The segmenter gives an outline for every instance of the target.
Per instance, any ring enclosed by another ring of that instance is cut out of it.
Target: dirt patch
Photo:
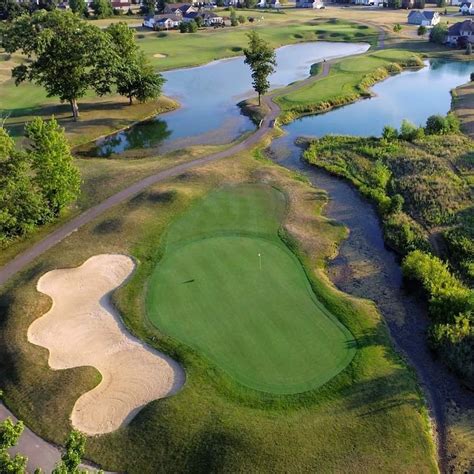
[[[156,53],[152,56],[155,58],[165,58],[168,56],[165,54],[160,53]]]
[[[474,82],[469,83],[459,87],[455,91],[453,104],[455,113],[459,118],[461,122],[463,132],[467,134],[470,138],[474,138]]]
[[[84,394],[76,401],[71,414],[72,424],[81,431],[90,435],[107,433],[115,430],[127,423],[149,402],[175,393],[184,385],[185,375],[180,365],[166,356],[150,348],[127,332],[110,300],[110,293],[124,282],[131,274],[135,267],[133,260],[128,256],[103,254],[92,257],[79,267],[49,271],[39,279],[36,289],[52,298],[53,302],[50,310],[32,323],[28,330],[28,340],[49,350],[49,364],[52,369],[64,369],[85,366],[95,367],[101,374],[102,380],[94,389]]]

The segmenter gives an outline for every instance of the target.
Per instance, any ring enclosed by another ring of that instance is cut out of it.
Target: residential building
[[[464,40],[474,44],[474,23],[471,19],[453,24],[448,30],[446,40],[447,43],[453,46],[459,45],[460,40]]]
[[[438,12],[423,10],[422,11],[418,10],[412,10],[408,15],[408,23],[413,25],[426,26],[430,27],[438,24],[440,20],[440,16]]]
[[[181,16],[172,14],[161,14],[159,15],[149,15],[144,19],[143,26],[154,29],[171,29],[179,27],[179,26],[183,20]]]
[[[183,16],[183,21],[188,22],[192,20],[196,20],[197,17],[200,17],[204,26],[211,26],[222,25],[224,21],[222,17],[210,12],[203,11],[201,12],[192,12],[187,14]]]
[[[319,9],[324,8],[324,4],[322,0],[296,0],[296,5],[295,3],[296,8],[304,8]]]
[[[459,10],[463,15],[473,15],[474,13],[474,3],[468,2],[466,2],[462,4]]]

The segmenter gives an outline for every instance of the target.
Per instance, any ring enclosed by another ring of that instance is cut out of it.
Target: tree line
[[[12,75],[17,85],[25,81],[31,81],[45,88],[48,97],[58,97],[62,102],[69,102],[74,120],[79,118],[78,100],[91,90],[100,96],[116,92],[129,99],[130,104],[136,99],[141,102],[156,99],[160,94],[164,80],[162,76],[155,73],[149,62],[136,43],[133,31],[124,23],[114,24],[103,30],[83,20],[77,15],[70,12],[55,10],[51,11],[41,10],[31,15],[22,15],[2,26],[2,46],[8,54],[18,52],[26,56],[28,60],[12,69]]]
[[[38,226],[52,221],[58,217],[63,209],[79,196],[81,181],[79,171],[74,165],[70,149],[63,130],[54,118],[47,122],[40,118],[36,118],[25,126],[25,136],[29,144],[25,150],[17,150],[14,142],[4,127],[0,127],[0,244],[5,243],[15,237],[25,235]]]

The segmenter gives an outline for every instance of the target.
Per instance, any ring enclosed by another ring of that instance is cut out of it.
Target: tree
[[[23,15],[21,14],[29,13],[29,5],[26,3],[20,3],[15,0],[0,0],[0,20],[12,20],[17,17]]]
[[[230,16],[231,26],[233,26],[234,27],[238,25],[238,21],[236,12],[234,8],[231,8],[230,11]]]
[[[26,472],[27,458],[19,454],[17,454],[12,458],[7,450],[16,445],[24,429],[23,423],[19,420],[16,424],[8,418],[1,423],[0,424],[0,472],[5,473],[20,474]]]
[[[425,0],[415,0],[414,5],[415,8],[418,9],[424,9],[425,7]]]
[[[447,4],[446,0],[437,0],[436,2],[437,6],[441,8],[445,8]]]
[[[157,1],[155,0],[143,0],[142,4],[141,9],[144,15],[154,15],[155,11],[157,7],[158,6],[158,11],[161,12],[164,10],[166,3],[164,0],[160,1],[157,6]]]
[[[398,23],[393,26],[393,31],[398,33],[399,32],[402,30],[402,26]]]
[[[91,3],[91,7],[93,11],[95,16],[98,18],[105,18],[109,17],[113,15],[113,9],[110,0],[93,0]]]
[[[257,1],[258,0],[244,0],[244,5],[246,9],[252,9],[256,7]]]
[[[52,472],[52,474],[78,474],[81,472],[78,468],[85,452],[86,436],[77,430],[72,430],[65,444],[66,452],[62,455],[61,460],[56,466]]]
[[[48,97],[58,96],[60,100],[70,103],[74,119],[77,120],[79,116],[78,99],[84,96],[88,89],[92,89],[99,95],[110,93],[118,60],[109,36],[98,28],[84,21],[72,13],[56,10],[52,12],[39,11],[31,16],[23,15],[6,26],[3,33],[2,44],[8,53],[19,51],[31,60],[13,68],[12,74],[17,84],[29,80],[44,87]]]
[[[194,20],[195,22],[199,29],[200,28],[203,26],[203,20],[202,16],[198,15],[194,18]]]
[[[432,115],[427,119],[425,129],[426,134],[431,135],[439,135],[444,134],[455,133],[459,132],[460,126],[459,120],[453,113],[449,113],[444,117],[441,115]]]
[[[417,30],[417,35],[420,36],[424,36],[426,34],[427,30],[426,26],[422,25],[420,25]]]
[[[54,117],[49,121],[45,121],[40,118],[36,118],[25,126],[25,136],[31,141],[27,152],[35,175],[33,180],[38,188],[52,215],[56,218],[65,206],[76,199],[79,194],[81,181],[78,169],[74,166],[70,148],[64,133],[64,129],[60,127]]]
[[[188,30],[186,30],[190,33],[194,33],[198,31],[198,26],[195,20],[194,19],[188,22]]]
[[[267,92],[270,86],[268,78],[275,70],[276,62],[276,57],[274,51],[267,42],[260,38],[256,31],[252,31],[248,33],[249,45],[244,51],[245,59],[245,63],[249,65],[252,72],[253,85],[254,89],[258,94],[259,105],[261,105],[261,96]]]
[[[470,42],[468,42],[466,48],[465,54],[468,55],[472,55],[472,46]]]
[[[180,34],[181,33],[187,33],[189,31],[188,26],[188,22],[186,22],[182,21],[179,25]]]
[[[4,128],[0,128],[0,243],[14,237],[24,235],[28,233],[35,228],[38,222],[48,220],[49,214],[45,203],[41,195],[37,190],[32,180],[32,175],[27,154],[17,151],[13,140]]]
[[[388,8],[396,9],[400,9],[402,6],[402,0],[388,0],[387,4]]]
[[[69,0],[69,6],[72,12],[79,14],[80,16],[84,16],[88,10],[87,5],[85,0]]]
[[[430,41],[438,44],[442,44],[445,42],[447,34],[447,26],[443,24],[437,24],[431,29],[430,34]]]
[[[121,22],[109,26],[105,31],[110,35],[120,61],[116,71],[115,80],[118,93],[129,98],[130,105],[132,105],[134,97],[142,103],[156,98],[161,94],[161,89],[164,83],[164,79],[160,74],[156,74],[145,56],[136,43],[133,30],[128,27],[126,23]]]

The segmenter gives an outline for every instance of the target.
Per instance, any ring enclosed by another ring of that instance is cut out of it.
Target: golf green
[[[278,230],[285,212],[286,202],[282,193],[267,185],[243,185],[223,188],[207,196],[171,225],[167,237],[165,255],[157,265],[149,282],[146,305],[148,315],[153,324],[164,333],[190,346],[204,355],[243,385],[257,390],[279,394],[299,393],[322,385],[346,367],[355,353],[355,342],[352,335],[325,307],[315,296],[302,266],[297,258],[278,237]]]

